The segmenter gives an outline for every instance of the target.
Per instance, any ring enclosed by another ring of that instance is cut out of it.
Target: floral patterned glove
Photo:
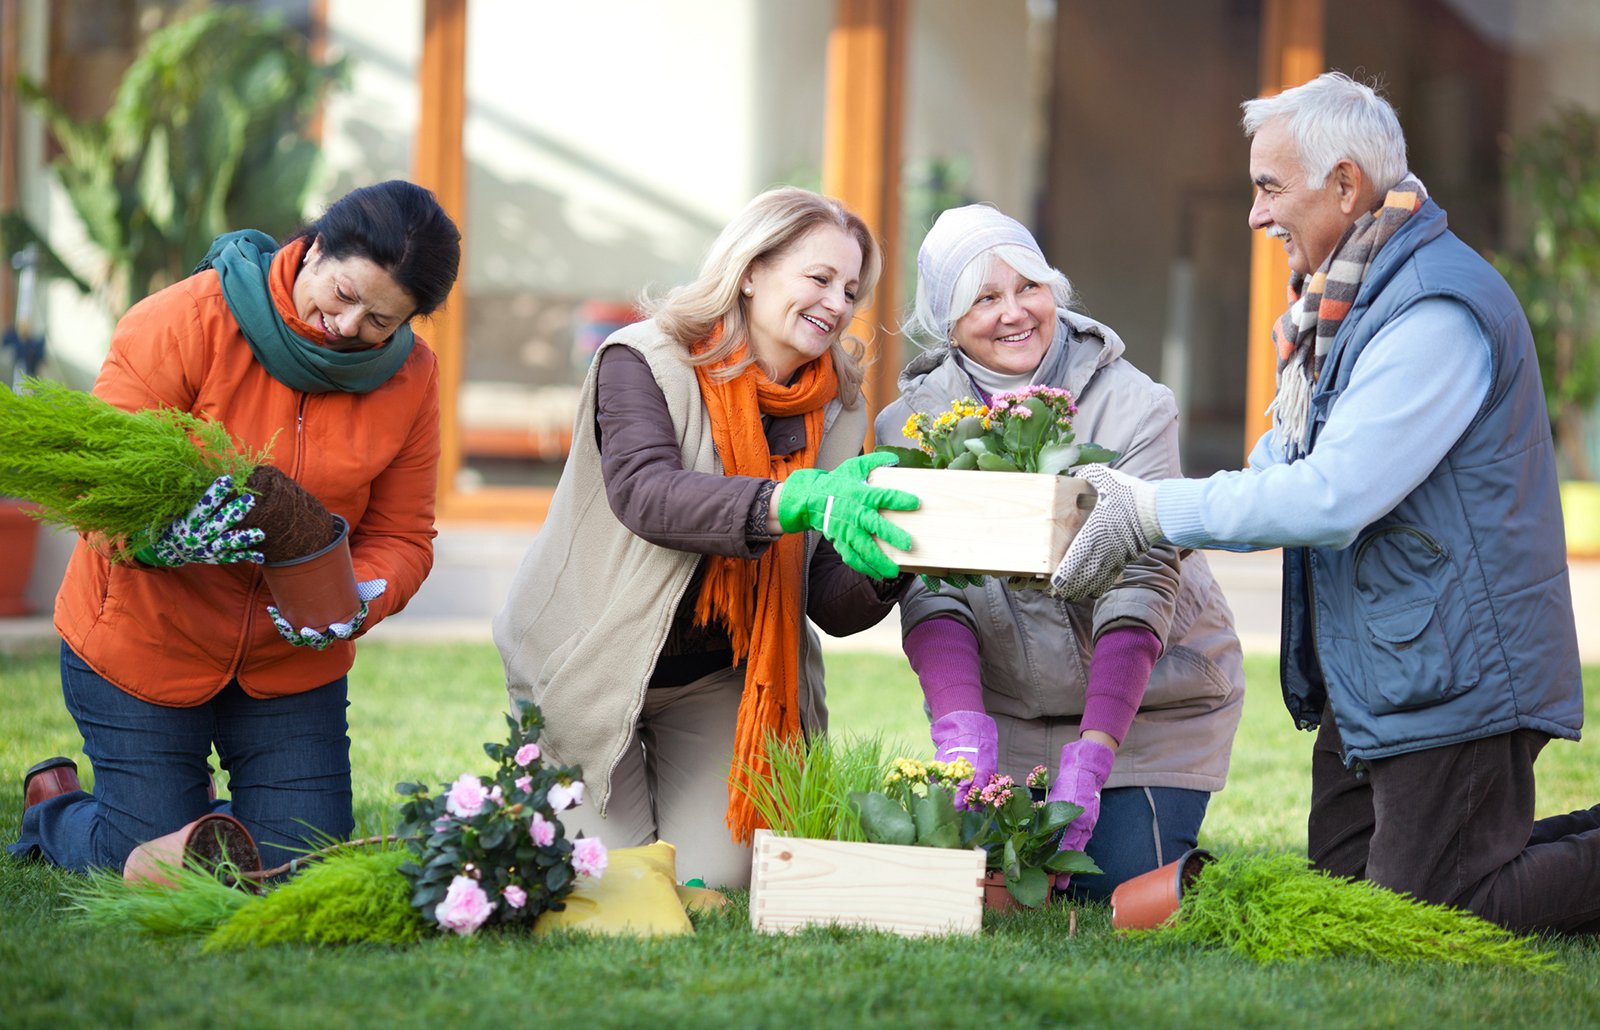
[[[381,578],[356,584],[361,605],[357,613],[348,623],[333,623],[321,631],[306,626],[297,630],[284,618],[275,606],[269,605],[266,609],[281,637],[294,646],[306,646],[318,651],[325,650],[338,640],[349,640],[362,626],[368,611],[368,602],[382,595],[387,588],[387,581]]]
[[[175,567],[190,563],[219,565],[243,562],[263,563],[264,555],[254,548],[265,540],[267,534],[261,528],[240,529],[234,528],[254,507],[257,498],[252,494],[243,493],[231,500],[226,499],[234,490],[231,476],[222,475],[211,484],[187,514],[175,520],[150,544],[136,552],[135,558],[148,566]]]
[[[995,721],[983,711],[954,711],[940,717],[931,724],[930,733],[936,748],[935,761],[950,762],[960,758],[966,758],[974,768],[974,779],[958,784],[955,799],[955,808],[966,809],[965,798],[972,783],[986,785],[997,770],[998,756],[998,730]]]

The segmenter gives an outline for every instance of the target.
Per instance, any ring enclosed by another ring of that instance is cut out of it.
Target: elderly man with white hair
[[[1243,104],[1255,198],[1249,224],[1284,242],[1295,300],[1273,331],[1279,366],[1272,427],[1255,446],[1247,469],[1198,480],[1140,480],[1098,465],[1081,471],[1099,490],[1100,502],[1053,577],[1053,591],[1064,600],[1094,596],[1116,583],[1125,564],[1154,545],[1233,550],[1284,547],[1283,693],[1296,725],[1316,732],[1307,849],[1317,867],[1472,911],[1515,930],[1600,931],[1600,808],[1534,822],[1534,761],[1550,738],[1578,738],[1584,705],[1551,437],[1529,323],[1503,278],[1448,230],[1446,216],[1407,167],[1404,138],[1391,105],[1366,86],[1331,72],[1298,87]]]

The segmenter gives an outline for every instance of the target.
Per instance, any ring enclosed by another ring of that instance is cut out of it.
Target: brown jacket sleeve
[[[666,399],[642,354],[622,345],[605,348],[599,359],[596,420],[602,455],[602,473],[610,506],[619,521],[635,534],[659,546],[677,550],[744,558],[760,557],[771,540],[748,537],[746,526],[764,480],[756,477],[715,475],[685,470]]]

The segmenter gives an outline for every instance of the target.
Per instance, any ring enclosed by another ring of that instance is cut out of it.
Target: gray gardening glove
[[[1075,470],[1075,475],[1088,481],[1099,495],[1094,508],[1068,548],[1051,580],[1050,592],[1058,601],[1075,602],[1097,597],[1116,583],[1127,564],[1164,540],[1156,514],[1156,485],[1099,464],[1091,464]]]
[[[280,635],[293,646],[306,646],[318,651],[324,650],[339,640],[348,640],[361,628],[368,612],[368,602],[382,595],[387,588],[387,581],[380,578],[357,583],[357,593],[361,603],[357,613],[349,623],[334,623],[320,631],[310,627],[303,627],[297,630],[284,618],[275,606],[269,605],[266,609]]]
[[[240,529],[234,528],[254,507],[257,497],[245,492],[228,501],[234,485],[231,476],[218,476],[189,511],[171,523],[152,542],[135,553],[135,558],[148,566],[175,567],[190,563],[219,565],[243,562],[264,563],[264,554],[255,548],[265,540],[267,534],[261,528]]]

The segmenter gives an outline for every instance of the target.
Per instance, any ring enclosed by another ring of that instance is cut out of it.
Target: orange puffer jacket
[[[370,394],[303,393],[275,381],[257,361],[224,300],[216,272],[208,269],[135,304],[119,323],[93,393],[128,411],[167,406],[219,421],[247,449],[271,449],[270,460],[350,524],[353,561],[358,581],[385,578],[388,590],[370,604],[365,629],[403,608],[431,570],[437,466],[440,452],[437,360],[420,339],[396,375]],[[270,601],[258,565],[247,564],[150,569],[131,562],[111,564],[89,543],[79,540],[57,600],[54,623],[66,643],[102,676],[136,697],[182,708],[204,703],[236,677],[247,694],[264,698],[304,692],[345,675],[354,661],[354,643],[339,641],[324,651],[291,646],[279,636],[264,608]],[[305,248],[304,240],[286,245],[274,258],[269,278],[276,309],[295,332],[319,343],[322,334],[295,316],[291,291]]]

